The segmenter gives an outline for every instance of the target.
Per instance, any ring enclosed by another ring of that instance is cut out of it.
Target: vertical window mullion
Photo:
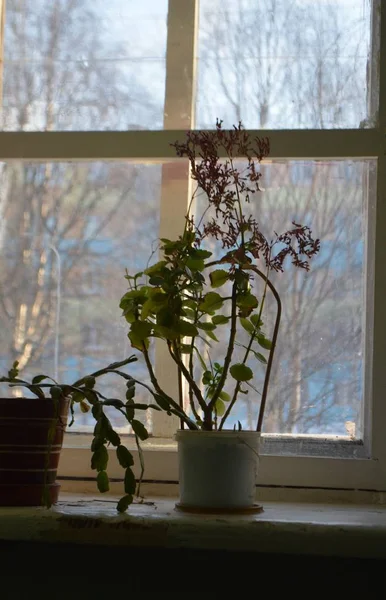
[[[382,137],[382,142],[379,152],[377,170],[377,201],[375,227],[374,295],[374,331],[373,354],[372,387],[371,423],[372,443],[372,455],[378,459],[382,459],[381,467],[386,471],[386,439],[384,434],[386,418],[385,387],[386,331],[386,314],[385,307],[386,285],[386,238],[385,234],[386,226],[386,140],[385,136],[386,132],[386,3],[381,0],[374,0],[374,9],[380,17],[381,32],[380,37],[379,62],[380,85],[379,90],[379,126]]]
[[[197,0],[169,0],[167,32],[165,100],[164,107],[164,129],[171,130],[177,129],[182,130],[191,129],[193,125],[195,74],[195,48],[197,32]],[[162,180],[160,210],[160,236],[173,239],[179,236],[183,228],[190,190],[188,164],[166,162],[162,168]],[[155,354],[156,358],[155,371],[160,386],[174,399],[178,399],[178,385],[176,367],[166,350],[164,341],[155,340]],[[178,426],[178,421],[158,412],[153,415],[153,434],[158,437],[171,437]]]

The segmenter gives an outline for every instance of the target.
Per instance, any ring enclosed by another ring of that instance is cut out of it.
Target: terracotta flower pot
[[[39,506],[43,504],[43,500],[45,487],[52,503],[57,502],[60,486],[56,482],[57,469],[68,415],[69,399],[64,399],[59,402],[58,419],[55,427],[55,420],[56,414],[54,402],[50,399],[26,398],[0,398],[0,506]],[[49,442],[49,431],[53,425],[55,428],[51,444]]]

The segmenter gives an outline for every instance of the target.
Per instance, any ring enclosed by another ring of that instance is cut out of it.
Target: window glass
[[[267,239],[273,239],[274,232],[283,233],[292,227],[292,221],[312,227],[313,235],[321,239],[321,251],[311,262],[309,272],[294,267],[288,263],[282,273],[271,272],[270,277],[281,297],[283,310],[281,323],[271,376],[264,427],[264,433],[361,435],[364,376],[364,333],[367,206],[367,184],[375,179],[375,163],[371,161],[275,161],[270,164],[261,164],[261,192],[254,195],[244,209],[246,216],[251,212]],[[256,390],[246,387],[248,393],[240,395],[226,426],[233,427],[239,420],[244,428],[255,428],[266,367],[253,356],[249,364],[255,375],[254,383]],[[276,303],[272,295],[268,293],[263,314],[264,332],[271,339],[276,315]],[[216,360],[223,362],[228,335],[227,326],[216,329],[216,335],[225,342],[216,352],[203,343],[200,348],[206,357],[210,353],[212,363]],[[237,341],[233,363],[241,360],[245,351],[241,345],[249,343],[243,329]],[[199,194],[192,212],[198,216],[206,205],[204,196]],[[255,278],[255,291],[260,300],[263,292],[262,281]],[[211,251],[215,251],[216,245],[214,241],[206,243]],[[257,348],[267,358],[267,350]],[[223,285],[223,296],[230,296]],[[228,392],[232,395],[233,388],[229,386]]]
[[[87,163],[24,163],[15,161],[0,164],[0,206],[2,217],[0,224],[0,361],[2,375],[14,360],[19,360],[25,379],[43,373],[69,383],[114,361],[121,360],[134,353],[127,338],[128,326],[122,317],[118,302],[129,286],[124,278],[126,267],[132,274],[146,267],[153,246],[156,255],[159,226],[160,194],[162,165],[135,164],[131,162]],[[101,390],[111,397],[121,397],[125,390],[124,383],[118,377],[105,378]],[[143,363],[130,366],[130,373],[147,382],[147,373]],[[92,423],[88,416],[79,414],[77,420],[78,427]],[[144,395],[138,386],[137,401],[144,401]],[[8,387],[2,384],[2,394],[10,394]],[[115,423],[123,426],[125,422],[123,417]]]
[[[133,0],[76,0],[7,0],[6,9],[4,51],[2,128],[17,131],[162,129],[165,88],[165,65],[168,0],[147,0],[146,4]]]
[[[362,0],[242,0],[200,0],[198,56],[197,128],[212,128],[217,117],[222,118],[228,127],[242,119],[245,128],[285,129],[300,128],[316,129],[369,127],[373,124],[374,108],[370,108],[370,95],[377,90],[370,90],[370,2]]]

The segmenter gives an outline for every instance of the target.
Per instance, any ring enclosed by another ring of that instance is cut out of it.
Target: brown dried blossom
[[[191,216],[188,221],[188,228],[195,232],[198,247],[206,237],[211,237],[221,241],[223,248],[228,250],[222,261],[232,263],[262,259],[268,270],[283,271],[285,261],[289,256],[296,267],[309,270],[309,260],[320,250],[320,241],[313,238],[310,227],[292,222],[293,227],[280,234],[274,232],[272,239],[268,239],[262,232],[256,219],[251,215],[246,218],[242,210],[242,202],[250,203],[252,195],[260,191],[259,183],[261,175],[256,166],[269,155],[270,147],[268,138],[251,137],[244,129],[241,122],[230,131],[222,130],[222,121],[217,120],[215,131],[188,131],[186,142],[173,144],[178,157],[187,157],[190,163],[192,179],[197,182],[198,188],[205,192],[210,207],[214,207],[215,217],[196,226]],[[235,166],[235,160],[246,159],[247,165],[242,171]]]

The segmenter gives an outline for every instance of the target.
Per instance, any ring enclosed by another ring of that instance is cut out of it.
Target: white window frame
[[[386,412],[384,376],[386,356],[386,313],[384,307],[386,287],[386,139],[386,1],[373,0],[373,23],[380,14],[381,31],[379,48],[377,35],[373,36],[373,65],[369,73],[374,90],[379,86],[379,97],[370,97],[370,104],[379,105],[379,117],[377,125],[368,129],[332,130],[277,130],[251,131],[252,135],[269,136],[271,144],[270,157],[274,159],[377,159],[377,207],[369,207],[366,336],[365,348],[366,360],[364,426],[364,443],[331,436],[264,436],[258,483],[263,486],[284,486],[354,490],[386,491]],[[165,115],[163,131],[92,132],[0,132],[0,160],[59,161],[126,160],[163,162],[176,159],[171,143],[183,139],[194,121],[195,51],[197,28],[198,0],[169,0]],[[154,423],[154,438],[145,444],[146,480],[176,482],[178,478],[176,447],[169,441],[177,425],[176,421],[164,415]],[[160,212],[160,236],[176,237],[181,230],[187,205],[180,198],[188,200],[189,184],[188,179],[163,187]],[[90,466],[89,436],[73,434],[64,447],[59,474],[66,478],[95,478]],[[171,376],[173,367],[158,345],[156,349],[156,370],[161,386],[172,396],[177,397],[177,379]],[[112,452],[109,473],[111,478],[122,479],[122,472]],[[4,0],[0,0],[0,19],[4,20]]]

